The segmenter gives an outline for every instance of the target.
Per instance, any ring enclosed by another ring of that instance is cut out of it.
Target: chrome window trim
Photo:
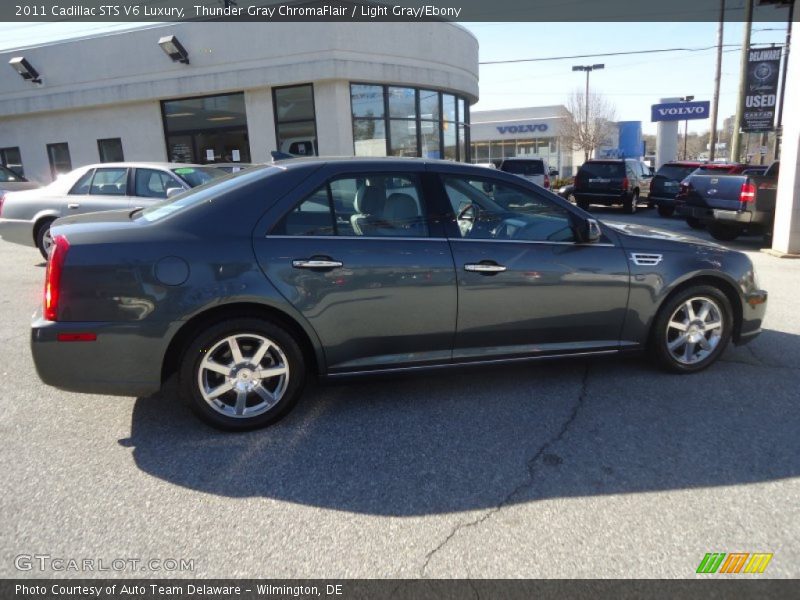
[[[271,235],[267,234],[264,239],[312,239],[331,240],[335,239],[346,240],[376,240],[389,241],[393,240],[412,241],[439,241],[462,242],[501,243],[517,243],[547,245],[557,245],[591,247],[617,247],[612,243],[606,243],[590,242],[586,243],[553,241],[515,240],[485,239],[454,238],[434,237],[403,237],[381,236],[344,236],[330,235],[326,236],[322,235],[311,236],[293,235]]]

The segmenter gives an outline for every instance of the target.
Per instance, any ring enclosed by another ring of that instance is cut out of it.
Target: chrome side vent
[[[655,266],[659,264],[663,259],[663,255],[659,254],[641,253],[631,253],[631,260],[638,266]]]

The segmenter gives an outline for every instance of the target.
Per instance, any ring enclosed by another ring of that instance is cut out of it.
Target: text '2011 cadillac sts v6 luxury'
[[[717,360],[730,340],[743,344],[759,334],[766,307],[766,293],[758,288],[752,264],[747,255],[713,244],[637,226],[603,223],[550,192],[510,174],[450,162],[390,159],[295,159],[229,176],[143,209],[115,211],[59,219],[52,226],[53,245],[47,267],[44,304],[32,323],[32,352],[41,380],[66,391],[142,396],[159,390],[166,378],[177,374],[181,393],[201,418],[218,428],[243,429],[265,426],[284,416],[297,401],[307,379],[469,364],[648,350],[662,367],[681,374],[701,370]]]

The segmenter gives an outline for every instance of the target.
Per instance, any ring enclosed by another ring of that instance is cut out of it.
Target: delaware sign
[[[651,121],[655,122],[662,121],[679,121],[701,119],[705,119],[709,117],[710,101],[699,101],[697,102],[683,102],[656,104],[651,106]]]
[[[750,49],[748,56],[748,76],[746,84],[742,125],[742,132],[772,132],[777,101],[778,79],[782,48],[771,48],[758,50]]]

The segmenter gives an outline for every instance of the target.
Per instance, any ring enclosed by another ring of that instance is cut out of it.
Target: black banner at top
[[[742,124],[742,132],[766,132],[774,130],[774,120],[777,101],[781,54],[782,50],[778,48],[750,49],[748,53],[748,72],[745,91]]]
[[[0,5],[0,22],[175,22],[201,20],[268,22],[293,21],[369,22],[374,21],[435,21],[440,20],[470,22],[671,22],[716,21],[720,18],[720,0],[572,0],[563,2],[555,0],[414,0],[375,1],[359,0],[302,1],[284,0],[4,0]],[[789,0],[756,0],[754,21],[785,21],[788,17]],[[723,19],[730,22],[745,20],[744,0],[728,0]]]

